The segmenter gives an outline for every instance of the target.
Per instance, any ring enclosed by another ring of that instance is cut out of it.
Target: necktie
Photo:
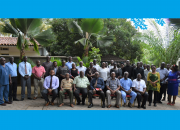
[[[94,85],[94,88],[98,87],[97,86],[97,78],[96,81]]]
[[[50,87],[49,89],[52,89],[52,77],[54,76],[51,76]]]
[[[25,74],[27,74],[26,62],[25,65]]]

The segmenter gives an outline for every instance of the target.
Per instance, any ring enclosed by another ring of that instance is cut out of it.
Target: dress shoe
[[[141,108],[146,109],[145,105],[141,105]]]
[[[151,106],[151,103],[149,103],[149,106]]]
[[[46,106],[48,106],[50,104],[49,100],[45,105]]]
[[[112,105],[108,105],[107,108],[110,108],[111,106]]]
[[[105,103],[103,103],[102,108],[105,108]]]
[[[80,105],[80,102],[78,102],[77,105]]]
[[[89,108],[93,107],[93,106],[92,102],[88,107]]]
[[[162,102],[160,100],[158,103],[162,104]]]
[[[17,99],[13,99],[13,101],[20,101]]]
[[[72,104],[69,105],[72,107],[74,107],[74,105]]]
[[[128,105],[131,109],[132,107],[132,105],[129,101]]]
[[[8,102],[10,101],[6,102],[8,101],[4,102],[7,104],[12,104],[12,102]]]
[[[154,108],[155,107],[158,105],[154,104]]]
[[[118,108],[119,108],[119,105],[115,104],[115,107]]]
[[[23,99],[25,98],[21,98],[21,101],[25,100]]]
[[[139,108],[141,108],[139,104],[137,108],[141,109]]]
[[[54,102],[51,102],[51,105],[54,106]]]
[[[84,101],[83,103],[82,101],[82,105],[85,105]]]
[[[64,105],[64,103],[62,103],[58,106],[60,107]]]
[[[36,100],[37,98],[38,97],[34,97],[33,100]]]
[[[32,98],[30,97],[26,99],[32,100]]]
[[[0,105],[5,106],[7,105],[4,103],[2,104],[0,104]]]
[[[126,107],[126,103],[124,103],[123,107]]]

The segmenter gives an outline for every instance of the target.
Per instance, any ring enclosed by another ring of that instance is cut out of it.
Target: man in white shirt
[[[143,99],[141,107],[145,109],[147,108],[145,107],[148,96],[148,94],[146,92],[146,86],[145,81],[141,79],[141,75],[139,72],[137,75],[137,79],[134,79],[132,84],[133,92],[134,90],[137,94],[138,108],[140,108],[140,104],[142,96],[143,96]]]
[[[113,67],[114,69],[114,60],[111,60],[111,64],[109,65],[108,66],[108,67],[110,71]]]
[[[97,60],[95,58],[93,61],[93,67],[96,68],[97,71],[99,71],[100,67],[97,63],[96,65]]]
[[[84,75],[85,73],[87,68],[84,66],[83,65],[83,61],[80,61],[79,64],[80,65],[76,67],[80,73],[80,71],[83,71]]]

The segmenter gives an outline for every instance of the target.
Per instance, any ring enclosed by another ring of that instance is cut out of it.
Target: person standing
[[[19,72],[21,76],[21,101],[23,101],[25,97],[25,87],[27,83],[27,90],[28,94],[27,96],[29,100],[32,100],[31,95],[31,77],[32,71],[31,64],[27,62],[27,56],[24,56],[23,59],[23,63],[22,61],[19,65]]]
[[[154,92],[154,102],[153,102],[155,107],[158,105],[156,105],[158,93],[160,92],[160,86],[161,88],[160,83],[160,76],[159,72],[156,72],[156,67],[154,64],[152,67],[152,72],[149,72],[147,78],[147,89],[149,96],[149,100],[148,98],[149,102],[149,106],[151,106],[152,100],[152,92]]]
[[[70,106],[73,107],[74,107],[73,102],[73,90],[72,89],[73,85],[72,87],[73,83],[73,79],[68,78],[70,77],[69,73],[66,73],[65,76],[65,80],[64,78],[61,82],[59,96],[60,100],[60,104],[59,107],[60,107],[64,105],[63,100],[63,96],[65,92],[67,92],[69,96],[70,100]]]
[[[46,72],[44,78],[48,76],[49,76],[50,69],[52,68],[53,64],[50,60],[51,60],[51,57],[49,56],[46,57],[46,63],[45,61],[42,65],[45,69]]]
[[[132,85],[133,91],[135,91],[137,95],[138,107],[138,108],[142,107],[142,108],[146,109],[146,102],[148,97],[148,93],[146,91],[146,85],[145,81],[141,79],[141,75],[140,72],[137,76],[137,79],[134,79]],[[143,96],[143,99],[141,107],[140,104],[142,96]]]
[[[61,84],[62,79],[65,79],[65,74],[70,72],[69,68],[66,66],[65,67],[65,62],[64,59],[62,62],[62,66],[59,66],[59,67],[56,74],[59,78],[59,84]],[[60,88],[59,86],[58,91],[59,93]]]
[[[180,72],[178,70],[178,66],[177,65],[173,65],[171,68],[171,70],[168,75],[168,92],[167,90],[168,96],[168,101],[167,105],[171,105],[174,106],[175,104],[176,96],[178,95],[178,91],[179,83],[178,78],[180,74]],[[173,102],[171,102],[171,98],[173,95]]]
[[[116,97],[116,102],[115,107],[118,108],[119,108],[119,103],[121,96],[121,92],[119,91],[121,86],[120,87],[120,82],[119,81],[116,77],[116,76],[115,72],[112,72],[111,74],[111,78],[108,79],[106,83],[107,89],[106,93],[107,99],[107,104],[108,102],[107,108],[110,108],[112,106],[111,103],[111,94],[115,95],[114,94],[118,97]]]
[[[132,105],[137,95],[133,90],[132,92],[132,80],[128,78],[128,72],[125,72],[124,74],[124,78],[120,79],[120,83],[121,87],[122,98],[124,102],[124,106],[123,104],[124,108],[126,105],[126,95],[130,95],[131,97],[131,98],[128,104],[129,107],[132,108]]]
[[[115,72],[116,76],[116,78],[120,79],[121,77],[122,79],[122,72],[121,68],[117,68],[117,63],[114,63],[114,69],[113,67],[110,71],[110,76],[112,72]]]
[[[83,71],[84,75],[85,73],[87,68],[84,66],[83,65],[83,61],[80,61],[79,64],[80,65],[76,67],[80,73],[80,71]]]
[[[114,60],[111,60],[110,65],[108,65],[108,67],[111,71],[112,68],[114,68]]]
[[[9,83],[11,86],[12,82],[11,77],[11,73],[9,68],[5,63],[5,58],[1,57],[0,60],[1,63],[0,68],[0,105],[5,106],[7,105],[5,104],[11,104],[13,103],[8,100],[9,90]],[[4,96],[4,100],[3,99]],[[5,100],[5,102],[3,101]]]
[[[143,66],[144,70],[148,69],[147,68],[147,65],[145,63]]]
[[[89,69],[88,67],[86,71],[86,72],[87,77],[90,83],[91,79],[95,77],[95,72],[97,72],[97,70],[94,66],[93,68],[93,62],[91,62],[90,65]]]
[[[80,101],[79,93],[82,93],[82,105],[85,105],[85,100],[87,96],[87,86],[90,85],[88,78],[84,76],[83,71],[80,71],[80,76],[76,76],[73,82],[74,86],[74,93],[75,97],[77,100],[77,105],[80,105],[81,99]]]
[[[150,66],[148,63],[147,67],[148,68],[144,70],[144,78],[146,85],[147,83],[147,76],[150,71],[151,73]]]
[[[162,61],[161,66],[159,69],[158,67],[156,71],[159,72],[160,76],[160,86],[161,84],[160,92],[158,96],[158,99],[157,99],[159,103],[163,103],[161,102],[162,98],[162,94],[164,93],[164,98],[166,98],[166,82],[165,81],[168,75],[168,71],[165,67],[165,63],[163,62]]]
[[[9,67],[11,76],[12,84],[9,85],[9,100],[10,102],[15,101],[19,101],[17,98],[17,65],[18,64],[14,63],[14,57],[10,57],[9,60],[9,62],[5,64]]]
[[[32,73],[34,77],[34,96],[33,100],[36,100],[38,96],[38,85],[40,88],[40,94],[43,89],[44,77],[46,71],[45,70],[43,66],[41,66],[40,60],[38,60],[36,61],[36,65],[34,68],[33,66]]]
[[[58,66],[57,67],[57,62],[55,61],[54,60],[52,68],[54,69],[55,75],[57,74]]]
[[[140,68],[143,69],[144,69],[142,60],[140,63]]]
[[[105,62],[105,67],[108,68],[108,62]]]
[[[140,73],[141,74],[141,78],[144,79],[144,68],[143,70],[140,66],[140,63],[138,61],[137,66],[137,67],[138,68],[134,69],[134,73],[133,78],[136,79],[137,78],[137,74]]]
[[[58,93],[58,89],[57,89],[59,86],[59,80],[57,76],[55,76],[55,73],[53,69],[51,70],[50,71],[50,75],[45,78],[44,83],[44,85],[43,83],[45,89],[42,90],[41,93],[46,102],[45,106],[48,106],[50,103],[53,107],[54,105],[54,101],[56,98]],[[51,102],[49,101],[48,96],[47,94],[49,93],[52,93],[52,98]]]
[[[100,67],[97,63],[97,60],[95,58],[93,61],[93,67],[96,68],[96,69],[98,72]]]
[[[70,71],[71,78],[73,79],[80,74],[79,73],[79,72],[75,65],[75,63],[72,64],[72,69]]]
[[[66,62],[65,66],[67,66],[69,70],[72,68],[72,64],[75,62],[72,62],[72,58],[73,57],[69,56],[69,60],[70,61]]]
[[[102,103],[102,108],[105,108],[105,95],[103,91],[104,87],[104,80],[103,79],[99,77],[99,73],[97,71],[95,74],[95,78],[92,79],[90,84],[90,88],[91,88],[88,93],[88,96],[90,104],[88,107],[89,108],[93,107],[92,98],[94,93],[95,94],[99,94],[102,100],[103,104]]]
[[[132,79],[133,77],[133,68],[134,67],[130,66],[130,61],[128,60],[126,61],[126,65],[122,70],[122,76],[124,76],[124,72],[128,72],[128,78]]]

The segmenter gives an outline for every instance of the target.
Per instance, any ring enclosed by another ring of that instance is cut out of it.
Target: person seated
[[[138,107],[139,108],[140,108],[140,104],[142,96],[143,96],[143,99],[141,107],[145,109],[147,108],[145,107],[148,96],[147,92],[146,91],[146,84],[144,80],[142,78],[141,80],[141,75],[139,72],[137,75],[137,79],[134,79],[132,85],[133,90],[135,91],[137,95]]]
[[[87,86],[90,85],[88,78],[84,76],[84,72],[82,71],[80,71],[80,76],[76,76],[73,82],[74,86],[74,93],[75,97],[77,100],[77,105],[80,105],[81,99],[80,101],[79,93],[82,93],[82,105],[86,104],[85,103],[85,100],[87,96]]]
[[[59,81],[58,77],[54,76],[55,74],[54,70],[52,70],[54,69],[50,70],[50,75],[45,78],[44,83],[44,87],[45,89],[41,91],[41,93],[46,102],[47,102],[46,105],[47,107],[50,103],[48,97],[47,93],[48,95],[48,93],[52,93],[52,96],[51,105],[54,105],[54,101],[56,98],[58,93]]]
[[[132,108],[132,104],[133,104],[135,97],[136,99],[137,94],[133,91],[132,90],[131,86],[132,88],[132,80],[129,78],[128,77],[129,73],[127,72],[124,73],[124,78],[120,79],[120,83],[122,87],[121,88],[122,98],[124,102],[124,106],[123,104],[124,108],[126,105],[126,95],[130,95],[131,97],[131,98],[128,104],[129,107]]]
[[[66,73],[65,76],[65,80],[64,78],[61,82],[59,94],[60,102],[59,108],[60,107],[64,105],[63,100],[63,96],[65,92],[67,92],[69,96],[70,100],[70,106],[73,107],[74,107],[73,102],[73,93],[72,89],[73,79],[68,78],[70,77],[69,73]]]
[[[111,74],[111,78],[108,79],[106,83],[107,89],[106,93],[108,104],[108,106],[106,107],[110,108],[111,106],[111,94],[116,94],[117,95],[116,100],[116,102],[115,107],[119,108],[119,103],[121,96],[121,92],[119,91],[120,87],[120,83],[118,79],[117,77],[116,79],[116,75],[115,72],[112,72]]]
[[[105,108],[105,95],[103,91],[104,87],[104,80],[103,79],[99,77],[99,73],[97,71],[95,74],[95,78],[92,79],[90,85],[91,90],[89,90],[88,95],[89,100],[90,104],[88,107],[89,108],[93,107],[92,98],[93,94],[99,94],[102,99],[103,104],[102,107],[103,108]]]

